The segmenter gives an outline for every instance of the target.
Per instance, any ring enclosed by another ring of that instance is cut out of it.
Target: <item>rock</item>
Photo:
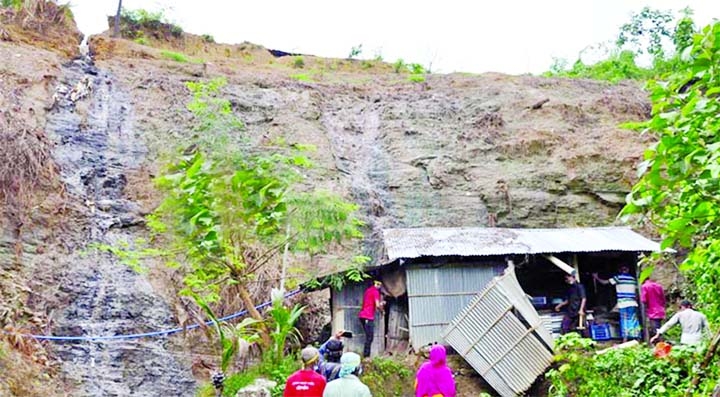
[[[241,389],[237,392],[236,397],[271,397],[271,390],[278,385],[276,382],[261,378],[254,380],[254,383]]]

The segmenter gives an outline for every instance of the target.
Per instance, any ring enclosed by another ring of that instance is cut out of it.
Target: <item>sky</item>
[[[128,9],[143,8],[152,11],[163,10],[167,19],[182,26],[186,32],[212,35],[217,42],[236,43],[247,41],[273,49],[327,57],[346,58],[353,48],[362,45],[361,59],[381,56],[387,63],[402,59],[407,63],[419,63],[438,73],[465,72],[499,72],[511,74],[540,73],[548,69],[555,57],[574,61],[583,49],[591,45],[614,40],[622,24],[629,21],[631,14],[647,6],[657,9],[677,11],[687,6],[693,9],[696,22],[703,25],[720,18],[720,1],[716,0],[469,0],[366,0],[360,1],[324,0],[202,0],[123,0],[123,6]],[[107,15],[114,15],[118,0],[70,0],[80,30],[87,35],[107,30]]]

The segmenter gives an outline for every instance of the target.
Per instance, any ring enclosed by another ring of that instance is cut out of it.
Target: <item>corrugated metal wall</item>
[[[494,264],[490,263],[485,265],[481,264],[462,265],[445,265],[441,267],[410,267],[406,268],[407,276],[407,288],[409,301],[410,339],[412,346],[416,349],[429,343],[442,341],[441,332],[478,292],[482,290],[495,275]]]
[[[540,318],[529,303],[513,272],[509,271],[505,276],[494,280],[463,309],[443,332],[446,341],[503,397],[511,397],[520,395],[528,389],[539,375],[550,365],[552,358],[551,348],[553,339],[544,327]]]
[[[333,322],[332,327],[334,333],[341,329],[353,332],[354,337],[350,339],[345,339],[346,351],[351,351],[356,352],[362,355],[365,338],[364,332],[359,321],[358,316],[362,303],[363,294],[365,290],[370,284],[346,284],[340,291],[333,289],[331,291],[331,306]],[[375,319],[375,334],[371,350],[373,355],[381,353],[385,350],[385,317],[376,312]]]

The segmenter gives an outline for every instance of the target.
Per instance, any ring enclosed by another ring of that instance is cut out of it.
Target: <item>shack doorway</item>
[[[554,257],[576,269],[579,281],[584,286],[587,296],[586,311],[588,315],[586,324],[578,324],[583,335],[591,338],[591,325],[596,324],[608,324],[610,333],[609,338],[620,338],[619,327],[619,314],[616,307],[616,294],[614,286],[594,282],[593,273],[597,273],[600,278],[609,279],[618,273],[618,268],[622,265],[629,266],[631,275],[636,275],[637,265],[637,254],[632,252],[600,252],[598,253],[568,253],[554,254]],[[554,311],[554,307],[565,299],[568,287],[564,279],[566,272],[557,266],[545,255],[532,255],[524,258],[518,258],[517,277],[522,288],[530,298],[549,331],[556,337],[560,335],[563,312]]]

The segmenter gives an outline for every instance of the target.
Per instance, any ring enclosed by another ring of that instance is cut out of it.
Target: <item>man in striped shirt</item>
[[[599,278],[597,273],[593,273],[593,277],[596,281],[606,285],[611,284],[615,286],[617,297],[617,304],[620,314],[620,325],[623,342],[627,342],[628,339],[638,339],[640,336],[640,325],[638,319],[638,304],[636,298],[637,281],[629,272],[629,266],[621,265],[619,269],[619,274],[607,280]]]

